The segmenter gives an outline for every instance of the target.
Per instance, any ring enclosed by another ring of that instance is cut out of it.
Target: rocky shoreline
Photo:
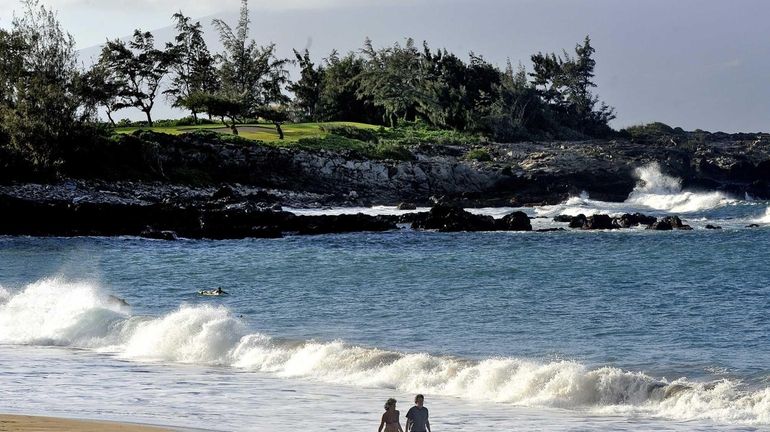
[[[515,211],[497,219],[491,216],[474,214],[455,204],[436,204],[429,211],[377,216],[361,214],[319,215],[298,215],[283,210],[279,204],[259,200],[264,195],[254,194],[243,196],[226,185],[208,196],[186,196],[149,203],[136,198],[119,197],[101,190],[105,197],[81,196],[77,199],[67,199],[61,195],[49,196],[45,199],[13,196],[7,192],[0,193],[0,235],[63,236],[135,236],[154,239],[175,240],[179,238],[202,239],[278,238],[286,235],[309,235],[356,232],[379,232],[395,230],[407,225],[416,230],[432,230],[441,232],[482,231],[533,231],[530,217],[522,211]],[[643,226],[652,230],[692,230],[677,216],[656,217],[635,213],[612,217],[605,214],[568,216],[564,215],[556,216],[553,221],[564,223],[569,229],[588,230],[613,230]],[[535,231],[565,230],[560,227]]]
[[[286,148],[224,142],[192,135],[172,136],[145,132],[113,143],[115,149],[104,149],[104,158],[95,165],[77,170],[78,175],[48,183],[20,183],[7,179],[0,186],[0,235],[140,235],[156,238],[210,238],[277,237],[288,233],[305,234],[392,230],[399,224],[410,223],[417,229],[460,231],[532,230],[527,216],[520,212],[498,220],[461,211],[460,207],[495,206],[526,206],[558,203],[586,191],[593,198],[606,201],[624,201],[638,182],[633,170],[650,163],[657,163],[665,173],[681,178],[684,188],[721,191],[740,197],[770,198],[770,139],[766,136],[724,136],[699,143],[608,141],[499,144],[464,146],[419,144],[411,148],[412,160],[367,160],[352,152]],[[382,205],[402,203],[437,206],[429,213],[397,217],[354,215],[328,216],[300,216],[284,211],[282,207],[311,208]],[[655,220],[643,215],[625,215],[614,219],[604,215],[563,219],[569,227],[580,229],[618,229],[642,224],[655,229],[685,229],[678,219]],[[488,161],[469,160],[465,155],[478,148],[490,155]]]

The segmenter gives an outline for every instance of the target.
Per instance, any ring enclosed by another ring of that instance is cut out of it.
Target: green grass
[[[122,127],[115,130],[119,134],[131,134],[138,131],[145,131],[173,135],[189,133],[211,134],[224,142],[247,145],[264,145],[278,147],[287,147],[311,150],[345,151],[371,159],[411,160],[415,157],[410,149],[421,144],[464,146],[477,145],[485,142],[484,138],[479,135],[456,131],[429,129],[419,124],[407,124],[394,129],[363,123],[337,121],[317,123],[287,123],[282,126],[285,138],[280,140],[273,124],[267,123],[253,123],[238,125],[239,136],[235,136],[223,124],[211,124],[191,126]],[[489,160],[489,155],[470,154],[470,158],[480,160]]]
[[[328,129],[333,129],[337,127],[351,127],[355,128],[377,130],[379,126],[362,123],[350,122],[326,122],[322,123],[304,123],[284,124],[282,127],[285,137],[283,141],[287,143],[293,143],[305,138],[322,138],[329,135]],[[122,134],[129,134],[139,130],[145,130],[173,135],[177,135],[203,130],[221,129],[221,134],[232,135],[223,124],[209,124],[207,125],[179,126],[175,127],[130,127],[116,128],[116,132]],[[240,137],[251,140],[262,141],[267,143],[280,141],[274,125],[266,123],[237,125]]]

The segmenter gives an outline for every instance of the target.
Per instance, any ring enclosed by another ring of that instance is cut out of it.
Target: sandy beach
[[[21,415],[10,415],[0,414],[0,432],[52,432],[56,431],[85,432],[169,432],[171,429],[141,425],[127,424],[123,423],[82,420],[63,419],[59,418]]]

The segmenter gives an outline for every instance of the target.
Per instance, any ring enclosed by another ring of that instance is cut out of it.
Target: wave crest
[[[507,357],[473,360],[419,353],[405,353],[351,345],[342,342],[288,341],[249,331],[243,322],[223,307],[185,306],[160,317],[132,316],[102,293],[95,284],[70,282],[52,278],[29,285],[0,306],[0,343],[12,344],[65,345],[110,351],[123,358],[133,359],[220,365],[246,370],[345,385],[386,388],[409,392],[420,392],[479,401],[490,401],[536,407],[555,407],[569,409],[587,409],[599,413],[636,413],[680,419],[708,419],[749,424],[770,424],[770,388],[752,392],[743,390],[740,383],[726,380],[713,385],[692,382],[682,379],[673,382],[613,367],[590,368],[576,361],[544,361]]]

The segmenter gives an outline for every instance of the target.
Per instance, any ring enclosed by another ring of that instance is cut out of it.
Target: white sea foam
[[[689,213],[722,207],[736,201],[736,200],[721,192],[691,192],[682,190],[681,179],[669,176],[663,173],[658,163],[652,163],[634,170],[639,182],[626,201],[626,203],[645,206],[652,209],[678,213]]]
[[[287,341],[249,331],[244,323],[223,307],[186,306],[160,317],[132,316],[91,283],[73,282],[52,278],[29,285],[0,306],[0,344],[61,345],[105,350],[127,359],[219,365],[282,376],[343,385],[394,389],[405,392],[419,392],[479,401],[489,401],[527,406],[588,410],[598,413],[634,413],[680,419],[706,419],[743,424],[770,424],[770,388],[747,392],[738,382],[726,380],[710,385],[681,379],[672,382],[612,367],[590,368],[576,361],[539,361],[517,358],[494,358],[472,360],[418,353],[405,353],[352,345],[339,341]]]
[[[756,223],[769,224],[770,224],[770,207],[768,207],[764,215],[755,220]]]
[[[545,216],[552,216],[562,214],[574,216],[581,213],[586,215],[601,214],[619,215],[623,213],[632,212],[691,213],[715,209],[738,202],[737,200],[724,193],[716,191],[710,192],[699,192],[682,190],[682,180],[663,173],[658,163],[652,163],[635,170],[635,175],[638,181],[636,186],[622,204],[589,199],[588,193],[584,192],[578,197],[572,197],[563,203],[552,206],[545,206],[537,209],[537,214]]]
[[[109,300],[108,296],[101,293],[95,284],[83,282],[71,282],[56,278],[47,278],[29,285],[22,291],[10,297],[0,308],[0,342],[5,343],[26,344],[73,345],[89,346],[94,343],[91,339],[104,337],[111,333],[110,325],[127,314],[125,308]]]

